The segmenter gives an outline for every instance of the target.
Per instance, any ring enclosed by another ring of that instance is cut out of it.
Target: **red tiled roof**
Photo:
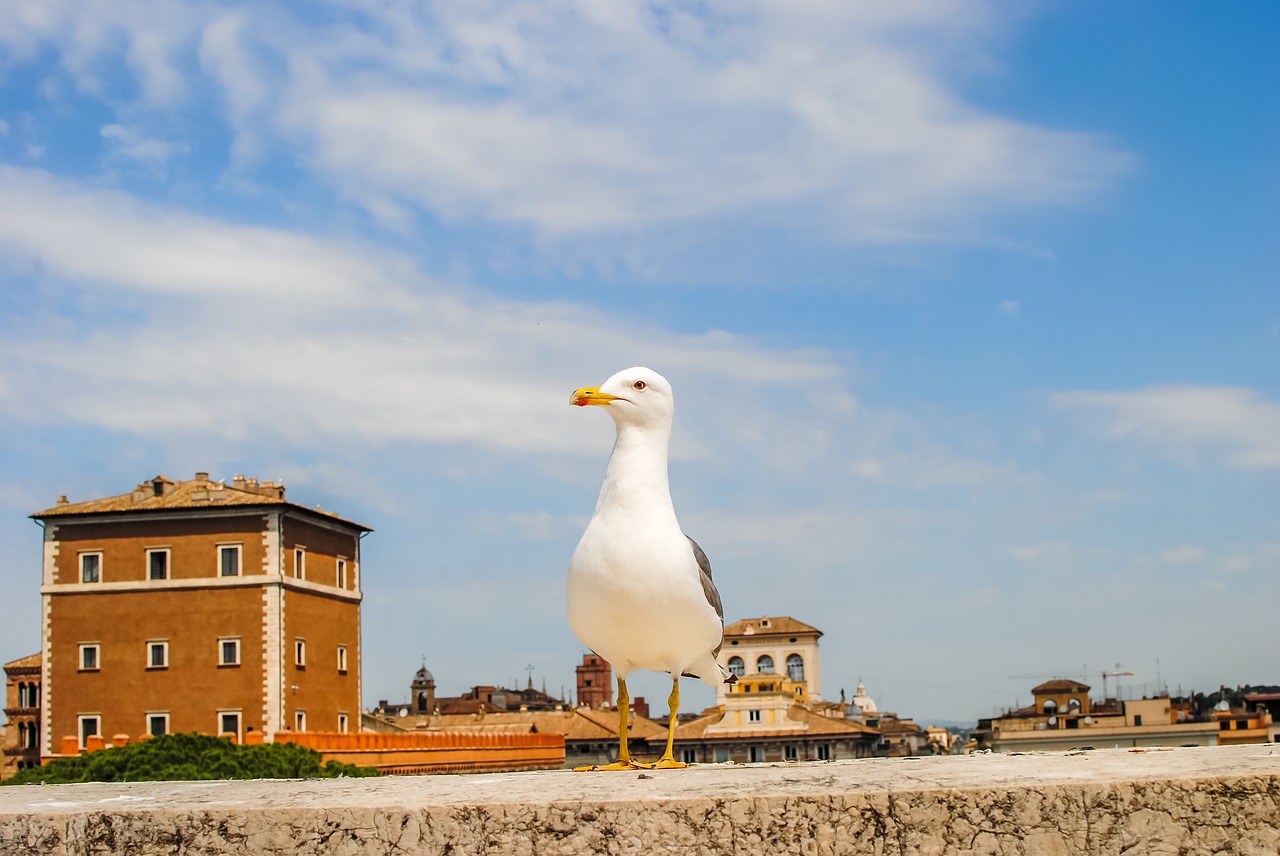
[[[618,740],[618,712],[613,710],[596,710],[581,707],[563,711],[489,711],[479,718],[474,714],[444,714],[427,718],[426,729],[431,730],[473,730],[477,728],[510,727],[517,724],[531,726],[541,733],[561,734],[568,740]],[[629,730],[630,737],[638,739],[665,737],[666,729],[651,720],[632,714]]]
[[[753,737],[776,737],[795,736],[801,733],[809,735],[878,735],[878,730],[864,725],[815,713],[796,703],[789,708],[787,717],[790,721],[804,723],[806,727],[803,733],[793,729],[770,731],[754,728],[744,728],[740,730],[706,734],[706,728],[722,721],[726,712],[723,707],[714,708],[691,722],[677,727],[675,740],[726,739],[737,739]]]
[[[1032,694],[1042,694],[1062,692],[1087,692],[1091,686],[1073,680],[1063,679],[1054,679],[1037,686],[1032,689]]]
[[[42,665],[42,654],[40,652],[5,663],[3,667],[5,670],[28,669],[39,669]]]
[[[369,532],[369,527],[317,508],[310,508],[286,501],[284,484],[238,479],[231,484],[200,477],[187,481],[174,481],[161,474],[139,485],[131,492],[109,497],[73,503],[65,502],[31,515],[35,519],[106,514],[231,507],[286,506],[339,521]],[[157,495],[155,487],[158,483],[161,489]]]
[[[790,635],[814,633],[822,635],[821,631],[816,628],[788,616],[767,616],[759,618],[743,619],[735,622],[725,627],[724,636]]]

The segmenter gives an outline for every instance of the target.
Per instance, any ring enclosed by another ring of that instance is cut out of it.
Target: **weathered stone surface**
[[[1280,745],[1140,751],[1110,750],[1065,753],[873,760],[739,767],[707,766],[675,771],[592,773],[554,772],[344,780],[107,784],[0,788],[0,854],[7,856],[268,854],[272,856],[378,856],[499,853],[533,856],[670,853],[925,856],[936,854],[1035,854],[1237,854],[1259,856],[1280,854]]]

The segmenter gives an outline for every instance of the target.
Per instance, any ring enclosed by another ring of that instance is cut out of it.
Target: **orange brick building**
[[[356,731],[360,722],[360,545],[369,527],[286,501],[284,485],[236,476],[229,485],[198,472],[193,480],[174,482],[160,475],[119,496],[77,503],[61,498],[56,506],[31,516],[44,527],[41,746],[47,759],[66,735],[75,735],[82,749],[89,737],[197,731],[241,736],[254,729],[270,739],[278,730]]]

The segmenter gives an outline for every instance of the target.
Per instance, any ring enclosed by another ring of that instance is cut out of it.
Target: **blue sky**
[[[65,494],[74,501],[122,493],[150,475],[283,478],[291,498],[374,526],[364,553],[364,700],[401,697],[424,656],[443,693],[526,680],[569,689],[582,650],[565,624],[564,567],[593,505],[613,435],[607,417],[567,406],[568,393],[631,365],[649,365],[673,381],[678,404],[671,477],[681,521],[711,556],[729,618],[789,614],[823,629],[823,694],[864,684],[882,706],[919,719],[971,720],[1028,698],[1036,677],[1133,670],[1132,684],[1212,691],[1220,683],[1280,683],[1268,641],[1280,564],[1280,252],[1279,10],[1274,3],[935,2],[841,3],[338,2],[327,4],[18,1],[0,5],[0,593],[0,656],[9,660],[38,649],[40,530],[26,517]],[[711,703],[710,692],[688,683],[686,709]],[[660,704],[662,680],[638,687]]]

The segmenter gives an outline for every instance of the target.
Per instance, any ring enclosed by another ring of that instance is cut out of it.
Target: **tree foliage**
[[[191,733],[165,735],[127,745],[55,760],[44,766],[21,771],[5,784],[159,781],[178,781],[236,779],[285,779],[377,776],[377,770],[333,761],[324,762],[319,752],[293,743],[238,745],[225,738]]]

